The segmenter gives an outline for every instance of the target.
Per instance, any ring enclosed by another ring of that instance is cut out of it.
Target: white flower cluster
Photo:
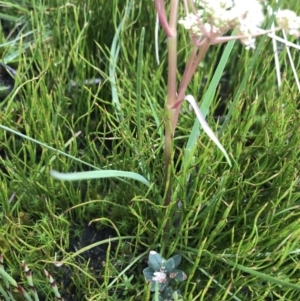
[[[262,29],[259,28],[265,20],[265,18],[261,1],[257,0],[194,0],[195,4],[200,8],[196,14],[191,13],[178,21],[182,25],[201,41],[202,38],[208,38],[212,41],[222,36],[230,30],[235,29],[240,40],[248,48],[255,48],[255,37],[262,34]],[[299,34],[300,24],[300,19],[294,12],[287,10],[277,12],[277,22],[280,28],[287,30],[288,33],[296,35]]]
[[[296,13],[292,11],[288,10],[279,10],[276,15],[276,19],[278,24],[280,28],[285,30],[291,35],[293,35],[299,37],[300,35],[300,17],[296,15]]]

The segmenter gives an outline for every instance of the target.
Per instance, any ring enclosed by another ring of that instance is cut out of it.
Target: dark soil
[[[82,231],[81,237],[71,237],[68,252],[75,252],[94,243],[116,236],[115,232],[112,228],[98,229],[93,225],[84,225]],[[84,252],[79,256],[76,259],[78,266],[84,265],[85,267],[87,262],[88,264],[89,270],[98,281],[99,286],[102,280],[99,275],[103,269],[106,258],[106,252],[109,244],[102,244],[102,245],[95,247]],[[59,276],[57,280],[60,292],[64,300],[65,301],[80,301],[84,299],[84,296],[82,292],[77,290],[80,289],[74,284],[73,277],[73,271],[68,267],[59,267]],[[113,253],[114,245],[112,242],[111,246],[111,250]],[[77,228],[81,226],[76,225]]]
[[[15,82],[14,77],[16,74],[16,70],[15,70],[11,67],[7,65],[0,63],[0,101],[3,101],[12,90],[13,90]]]

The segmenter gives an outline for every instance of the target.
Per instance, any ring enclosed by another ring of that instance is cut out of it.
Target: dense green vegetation
[[[154,38],[155,12],[152,0],[134,1],[109,1],[17,0],[0,2],[0,62],[17,70],[14,89],[7,97],[7,83],[0,71],[1,120],[0,125],[0,252],[4,257],[5,270],[26,288],[21,262],[25,260],[33,273],[40,300],[55,300],[42,270],[47,269],[55,279],[64,300],[153,300],[143,274],[150,250],[155,250],[167,259],[177,253],[183,257],[180,267],[187,275],[187,280],[173,287],[180,290],[185,300],[298,300],[300,295],[299,270],[300,235],[299,142],[299,94],[285,46],[279,56],[283,85],[277,86],[272,40],[266,37],[257,39],[257,50],[247,51],[236,41],[227,61],[222,56],[226,45],[213,48],[199,68],[187,92],[197,96],[202,109],[209,112],[206,119],[230,155],[233,165],[230,169],[222,154],[202,131],[193,150],[187,155],[184,150],[196,118],[185,103],[175,138],[173,201],[168,208],[164,208],[164,105],[166,97],[167,59],[165,33],[159,32],[160,65],[156,63]],[[149,181],[150,186],[127,178],[108,178],[74,182],[59,181],[50,176],[50,169],[62,172],[89,171],[99,169],[137,172]],[[179,27],[178,79],[184,67],[190,48],[187,34]],[[299,77],[299,50],[289,48]],[[167,238],[163,232],[166,221],[175,216],[171,233]],[[297,9],[297,1],[282,1],[282,5]],[[14,290],[15,300],[24,300],[22,295]],[[226,62],[224,71],[217,68],[220,61]],[[145,30],[144,40],[140,40],[143,26]]]

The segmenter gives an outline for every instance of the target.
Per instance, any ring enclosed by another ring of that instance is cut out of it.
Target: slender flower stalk
[[[189,60],[188,65],[185,70],[183,76],[179,89],[177,100],[175,104],[174,104],[172,108],[176,108],[176,112],[173,120],[172,121],[172,125],[174,133],[178,122],[178,121],[181,105],[185,97],[185,93],[188,86],[201,61],[208,50],[210,46],[210,45],[207,41],[207,43],[203,45],[200,49],[198,47],[194,47],[193,51]]]
[[[173,168],[172,164],[173,144],[174,130],[172,126],[172,120],[174,120],[174,115],[175,111],[172,108],[176,101],[177,83],[176,77],[177,71],[177,16],[179,0],[171,0],[171,7],[169,24],[168,29],[169,29],[168,40],[168,64],[169,68],[168,77],[168,88],[165,121],[165,178],[164,182],[166,187],[165,206],[169,206],[171,201],[172,193],[172,178]],[[159,19],[166,19],[165,11],[164,9],[157,13],[160,15]],[[169,232],[170,225],[170,221],[167,221],[165,229],[165,232]],[[163,6],[163,0],[159,1],[161,6]]]

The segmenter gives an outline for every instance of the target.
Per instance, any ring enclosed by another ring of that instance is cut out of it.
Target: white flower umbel
[[[300,26],[300,17],[296,15],[296,13],[292,11],[288,10],[279,10],[276,15],[276,20],[278,24],[281,28],[285,30],[291,35],[298,36],[300,35],[300,30],[299,32]]]
[[[232,7],[231,12],[232,10],[235,17],[234,22],[236,22],[235,28],[240,36],[246,36],[240,39],[243,44],[248,48],[255,48],[255,40],[254,36],[259,33],[259,26],[261,26],[265,19],[265,17],[263,13],[262,6],[258,1],[236,1],[234,6]]]
[[[222,37],[230,30],[234,30],[237,34],[234,38],[239,40],[248,48],[255,48],[255,38],[260,35],[265,34],[270,32],[270,30],[262,30],[261,27],[265,20],[265,16],[263,10],[262,1],[254,0],[204,0],[200,1],[194,0],[196,13],[187,13],[186,17],[178,20],[179,24],[183,25],[191,34],[196,45],[200,46],[208,40],[212,44],[222,43],[231,39],[233,37]],[[282,29],[286,30],[289,34],[296,36],[300,36],[300,18],[293,12],[289,10],[282,10],[277,13],[276,18],[278,25],[277,30]]]

